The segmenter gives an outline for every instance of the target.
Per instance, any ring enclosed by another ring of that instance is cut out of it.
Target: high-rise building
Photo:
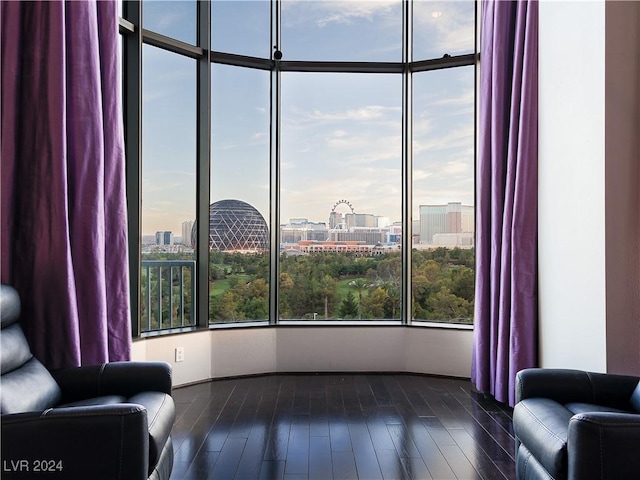
[[[396,224],[387,226],[385,229],[387,232],[387,236],[386,243],[400,243],[402,239],[402,233],[403,229],[401,224]]]
[[[377,218],[375,215],[371,214],[347,213],[344,218],[345,218],[345,222],[348,229],[354,227],[374,227],[374,228],[378,226]]]
[[[335,242],[343,242],[347,241],[352,242],[358,241],[359,242],[363,242],[367,245],[373,245],[385,243],[387,242],[387,235],[390,229],[385,229],[374,227],[355,227],[348,230],[331,230],[329,233],[329,240]]]
[[[328,234],[327,224],[323,222],[310,222],[305,218],[292,218],[289,223],[280,227],[280,231],[281,235],[280,239],[281,243],[297,243],[301,241],[323,241],[327,240]]]
[[[194,221],[189,220],[187,221],[182,222],[182,244],[191,246],[191,234],[194,223]]]
[[[329,228],[331,229],[344,228],[344,219],[342,213],[335,211],[331,211],[329,219]]]
[[[380,228],[384,228],[390,226],[391,224],[389,217],[376,216],[376,227]]]
[[[460,202],[450,202],[445,205],[422,205],[419,207],[420,217],[420,244],[433,244],[441,242],[434,242],[434,236],[439,235],[440,240],[443,234],[469,234],[473,235],[475,226],[474,217],[474,210],[473,206],[462,205]],[[464,235],[465,238],[470,235]]]
[[[155,244],[160,246],[165,245],[173,245],[174,241],[173,235],[171,231],[157,231],[155,234]]]

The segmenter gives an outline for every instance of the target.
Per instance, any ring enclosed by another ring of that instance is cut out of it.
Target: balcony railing
[[[140,329],[142,333],[161,331],[184,327],[195,326],[195,296],[193,287],[195,283],[195,261],[181,260],[141,260],[141,294]]]

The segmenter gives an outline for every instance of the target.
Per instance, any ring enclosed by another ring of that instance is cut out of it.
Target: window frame
[[[142,0],[123,0],[119,29],[123,37],[123,91],[128,215],[132,334],[134,338],[157,334],[141,333],[140,318],[141,239],[142,97],[142,45],[147,44],[197,60],[197,82],[196,221],[199,226],[209,225],[211,132],[211,84],[213,63],[271,71],[270,124],[270,238],[269,265],[270,271],[269,318],[264,321],[210,325],[208,312],[209,274],[208,230],[198,227],[196,258],[196,285],[193,292],[196,309],[196,326],[160,332],[170,334],[201,329],[325,324],[354,326],[363,325],[415,326],[453,329],[471,329],[473,325],[413,320],[411,283],[412,247],[412,170],[412,134],[413,118],[412,77],[414,73],[468,66],[475,68],[474,103],[477,107],[477,87],[479,66],[478,37],[479,1],[475,2],[475,33],[473,53],[412,61],[412,35],[413,1],[402,0],[402,62],[300,61],[282,60],[272,53],[280,52],[281,0],[271,0],[271,29],[272,59],[260,58],[211,50],[211,0],[197,0],[197,46],[142,28]],[[273,247],[280,244],[280,196],[281,72],[299,72],[393,74],[402,75],[402,191],[401,320],[378,320],[314,322],[278,319],[279,269],[279,249]],[[477,111],[474,115],[474,137],[477,137]]]

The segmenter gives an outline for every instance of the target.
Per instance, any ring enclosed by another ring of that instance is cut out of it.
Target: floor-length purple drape
[[[90,364],[129,359],[131,346],[127,245],[124,150],[118,52],[118,14],[116,1],[54,2],[1,2],[2,104],[2,239],[2,282],[13,284],[21,294],[23,306],[22,322],[33,351],[50,368]]]
[[[480,92],[479,162],[477,184],[477,242],[474,350],[472,364],[472,380],[479,390],[490,393],[498,400],[513,405],[515,400],[514,375],[521,369],[537,365],[537,105],[538,1],[512,1],[484,0],[482,4],[482,20]]]

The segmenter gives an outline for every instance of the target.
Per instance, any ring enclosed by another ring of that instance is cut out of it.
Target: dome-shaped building
[[[227,251],[237,251],[258,252],[267,251],[269,247],[269,232],[267,224],[264,218],[254,207],[247,203],[239,200],[226,199],[218,201],[210,205],[209,214],[209,248],[214,250]],[[195,249],[197,237],[197,223],[194,223],[191,234],[191,242]]]

